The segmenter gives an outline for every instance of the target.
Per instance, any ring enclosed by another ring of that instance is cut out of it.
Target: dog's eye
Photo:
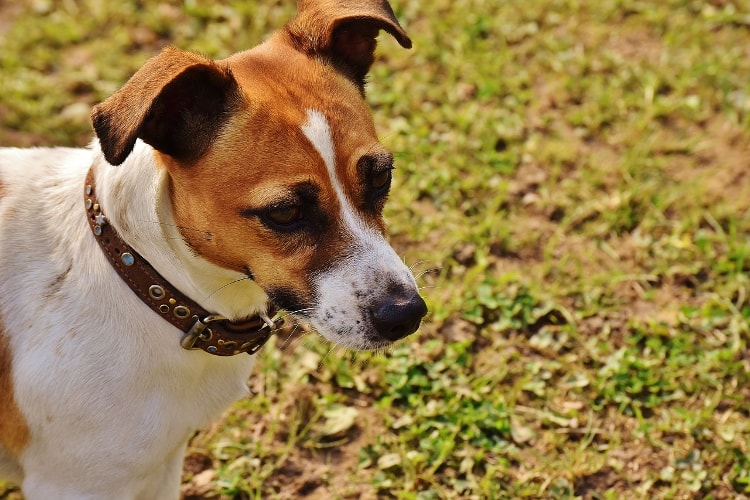
[[[287,228],[294,225],[300,221],[302,213],[301,212],[301,207],[297,205],[292,205],[288,206],[283,206],[271,209],[264,215],[269,221],[278,226]]]
[[[392,169],[388,169],[378,172],[374,172],[371,177],[369,182],[370,188],[376,190],[380,190],[386,188],[389,184],[391,180],[392,174]]]
[[[379,214],[382,210],[391,187],[392,179],[392,171],[394,170],[393,157],[390,153],[381,152],[362,156],[358,161],[357,167],[364,190],[362,204],[361,206],[363,210],[373,212]]]

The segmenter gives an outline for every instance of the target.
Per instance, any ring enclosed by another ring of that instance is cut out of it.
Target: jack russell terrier
[[[277,307],[309,324],[331,342],[354,349],[380,349],[415,332],[427,310],[411,273],[385,239],[382,211],[391,183],[393,157],[378,141],[364,94],[364,80],[372,63],[378,32],[385,29],[406,49],[412,45],[386,0],[299,0],[297,16],[264,44],[219,61],[169,47],[146,63],[120,90],[93,109],[92,119],[97,138],[89,149],[0,149],[0,478],[19,483],[26,499],[178,499],[184,450],[191,435],[246,393],[254,354],[278,324]]]

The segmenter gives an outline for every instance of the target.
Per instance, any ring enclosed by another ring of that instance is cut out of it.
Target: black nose
[[[417,293],[405,292],[389,294],[374,305],[371,311],[374,325],[380,336],[392,341],[401,339],[415,332],[419,327],[421,320],[427,313],[427,307],[423,299]]]

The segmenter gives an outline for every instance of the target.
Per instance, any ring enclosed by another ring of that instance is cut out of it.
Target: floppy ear
[[[169,47],[151,59],[118,91],[93,109],[91,117],[106,160],[113,165],[121,165],[132,150],[138,137],[156,149],[181,161],[189,163],[199,158],[206,150],[215,136],[230,114],[239,104],[242,98],[236,81],[228,68],[222,68],[209,59],[196,54]]]
[[[377,35],[381,29],[389,33],[405,48],[411,48],[412,43],[398,22],[387,0],[298,0],[298,15],[285,27],[299,50],[312,56],[316,55],[326,57],[334,63],[340,71],[349,77],[363,90],[365,77],[373,63]]]

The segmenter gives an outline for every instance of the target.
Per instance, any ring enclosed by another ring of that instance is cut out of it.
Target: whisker
[[[220,287],[211,293],[207,296],[206,296],[204,300],[206,300],[212,297],[224,289],[234,284],[244,281],[250,280],[252,279],[248,276],[244,276],[244,277],[231,281]]]
[[[174,224],[170,224],[163,222],[159,221],[147,220],[139,220],[139,222],[149,223],[153,224],[157,224],[163,226],[175,228],[185,231],[190,231],[203,234],[206,241],[211,241],[213,238],[213,234],[211,231],[185,226]]]
[[[301,314],[315,310],[312,308],[303,308],[305,309],[300,309],[293,311],[283,311],[280,313],[282,318],[293,317],[297,314]]]
[[[212,231],[174,224],[170,224],[158,221],[148,220],[140,220],[140,222],[155,224],[168,227],[178,228],[186,232],[192,231],[200,234],[201,239],[208,242],[213,241],[213,235]],[[189,240],[192,236],[184,235],[177,236],[172,236],[167,239],[171,241],[183,240]],[[219,261],[232,268],[235,264],[225,261]],[[190,241],[186,242],[190,245]],[[195,240],[195,237],[191,238]]]
[[[312,307],[309,307],[305,308],[298,309],[291,311],[286,310],[284,311],[288,314],[294,315],[292,314],[298,314],[308,312],[314,310],[314,308]]]
[[[320,361],[318,365],[318,370],[319,372],[322,368],[325,362],[329,356],[334,350],[337,346],[333,344],[329,344],[330,346],[328,351],[323,357]]]
[[[285,340],[284,338],[280,347],[281,350],[286,350],[290,345],[294,337],[296,332],[300,329],[300,325],[299,324],[295,324],[295,325],[291,330]]]
[[[415,274],[415,279],[419,279],[425,275],[426,275],[430,273],[438,273],[440,272],[442,268],[440,267],[434,267],[436,268],[431,268],[424,270],[416,275]]]
[[[410,270],[413,274],[415,268],[425,262],[424,260],[421,260],[416,262],[407,268]]]

